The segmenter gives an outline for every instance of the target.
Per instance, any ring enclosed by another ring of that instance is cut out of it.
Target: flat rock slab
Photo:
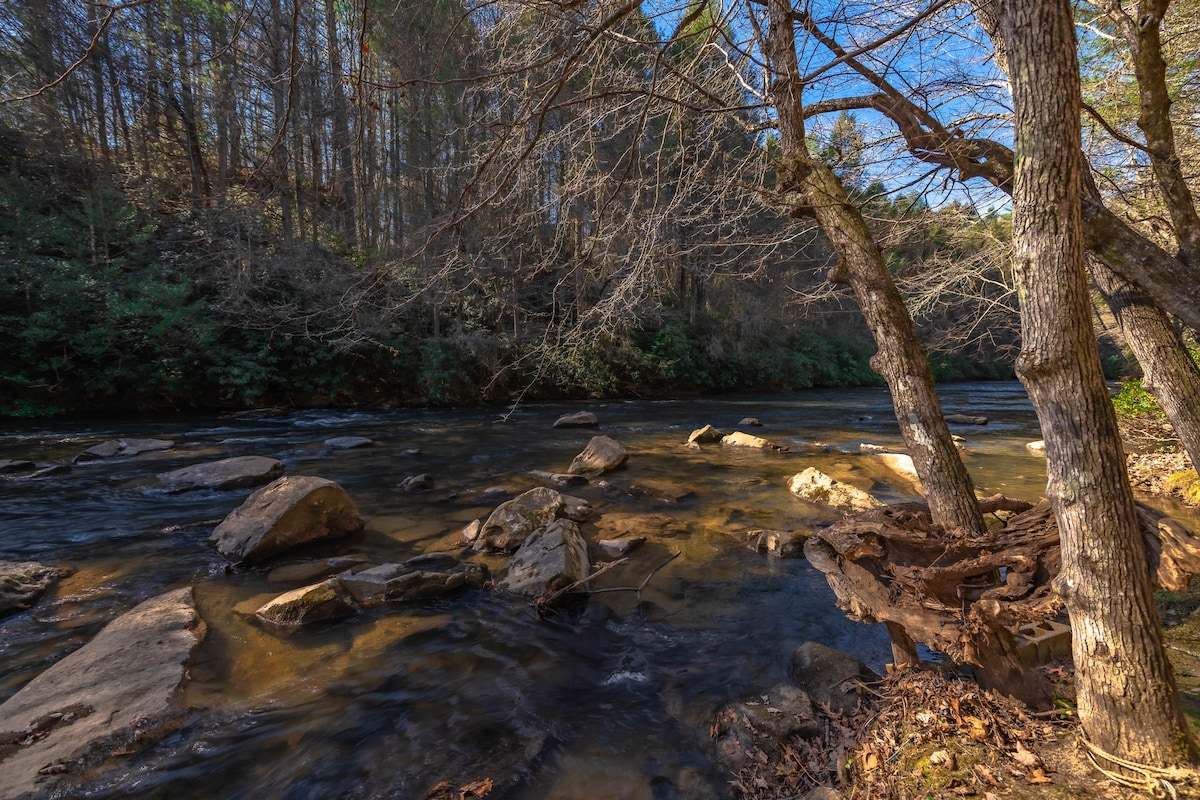
[[[26,460],[0,459],[0,474],[6,474],[35,471],[37,467],[33,461]]]
[[[212,533],[209,540],[225,557],[244,562],[257,562],[302,544],[328,539],[335,539],[360,531],[365,523],[345,491],[333,481],[313,476],[295,476],[281,478],[251,494],[243,504],[228,515]]]
[[[615,440],[607,436],[597,436],[592,438],[586,447],[573,461],[567,471],[572,474],[585,473],[593,473],[600,474],[613,470],[625,463],[628,455],[624,447]]]
[[[0,561],[0,616],[28,608],[54,581],[70,573],[68,569],[46,566],[36,562],[22,562]]]
[[[160,474],[158,478],[162,486],[169,492],[176,493],[197,490],[229,490],[250,488],[268,483],[284,475],[284,464],[276,459],[259,456],[242,456],[190,466]]]
[[[107,458],[135,456],[140,453],[171,449],[174,445],[174,441],[149,438],[131,438],[125,439],[108,440],[85,450],[74,458],[74,462],[83,462]]]
[[[195,609],[190,586],[149,599],[109,624],[89,643],[47,669],[0,707],[0,742],[30,742],[24,746],[0,750],[0,797],[49,796],[57,786],[72,781],[72,774],[118,751],[155,740],[184,711],[177,705],[177,693],[185,678],[189,658],[204,637],[205,627]]]
[[[576,413],[560,416],[553,424],[553,428],[593,428],[598,426],[598,418],[594,413],[586,411],[581,411]]]
[[[788,447],[779,445],[763,438],[744,433],[745,432],[736,431],[725,436],[720,440],[722,445],[762,449],[767,450],[786,451]]]

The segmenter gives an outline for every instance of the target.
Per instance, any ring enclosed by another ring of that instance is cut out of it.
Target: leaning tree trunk
[[[1047,496],[1053,506],[1062,537],[1062,569],[1055,583],[1071,616],[1080,720],[1088,739],[1104,751],[1132,761],[1155,765],[1177,765],[1195,762],[1198,752],[1181,710],[1171,667],[1165,657],[1131,490],[1127,479],[1114,411],[1106,391],[1093,338],[1083,258],[1080,194],[1083,168],[1079,122],[1081,103],[1071,6],[1068,0],[1005,0],[999,4],[1010,64],[1016,121],[1016,172],[1014,190],[1014,260],[1021,306],[1023,345],[1017,373],[1029,391],[1045,436],[1048,471]]]
[[[1194,465],[1200,466],[1200,371],[1181,341],[1169,317],[1158,308],[1143,290],[1122,278],[1093,257],[1091,267],[1093,280],[1116,317],[1125,339],[1143,370],[1143,387],[1159,401],[1167,418]]]
[[[769,0],[769,26],[763,46],[774,74],[773,91],[781,138],[782,157],[777,188],[792,199],[792,216],[815,215],[839,259],[831,279],[849,284],[879,348],[870,365],[888,384],[901,432],[928,499],[934,522],[946,529],[977,535],[986,530],[970,477],[956,449],[939,404],[930,367],[905,304],[885,264],[880,249],[861,214],[831,169],[811,157],[806,144],[800,79],[795,50],[792,10],[788,0]]]

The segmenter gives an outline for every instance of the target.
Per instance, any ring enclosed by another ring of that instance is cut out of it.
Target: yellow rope
[[[1176,767],[1163,768],[1133,762],[1107,752],[1090,741],[1081,733],[1077,741],[1085,748],[1088,757],[1094,767],[1112,781],[1149,794],[1153,797],[1162,800],[1178,800],[1180,795],[1177,787],[1200,787],[1200,772],[1192,769]],[[1107,762],[1135,774],[1133,776],[1116,772],[1101,766],[1098,759],[1102,759]]]

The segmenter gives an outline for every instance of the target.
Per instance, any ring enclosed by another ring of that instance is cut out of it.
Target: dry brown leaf
[[[1043,762],[1039,756],[1024,747],[1020,741],[1017,740],[1015,753],[1010,754],[1018,763],[1027,768],[1032,769],[1041,767]]]
[[[974,764],[973,770],[977,777],[988,786],[994,787],[1000,785],[992,772],[988,768],[981,764]]]
[[[1040,768],[1036,768],[1031,770],[1029,774],[1025,778],[1028,783],[1035,784],[1045,784],[1052,783],[1052,779],[1045,775],[1044,771]]]
[[[979,717],[969,715],[962,718],[964,723],[969,726],[967,732],[968,736],[978,741],[984,741],[988,736],[988,723]]]
[[[931,754],[929,760],[930,764],[937,766],[940,765],[945,765],[947,769],[952,770],[956,769],[956,760],[954,755],[946,750],[938,750]]]

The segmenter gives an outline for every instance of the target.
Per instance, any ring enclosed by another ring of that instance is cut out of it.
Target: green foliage
[[[1119,392],[1113,399],[1114,407],[1120,416],[1132,418],[1162,418],[1164,413],[1158,403],[1152,395],[1142,387],[1141,378],[1127,381],[1123,383]]]

